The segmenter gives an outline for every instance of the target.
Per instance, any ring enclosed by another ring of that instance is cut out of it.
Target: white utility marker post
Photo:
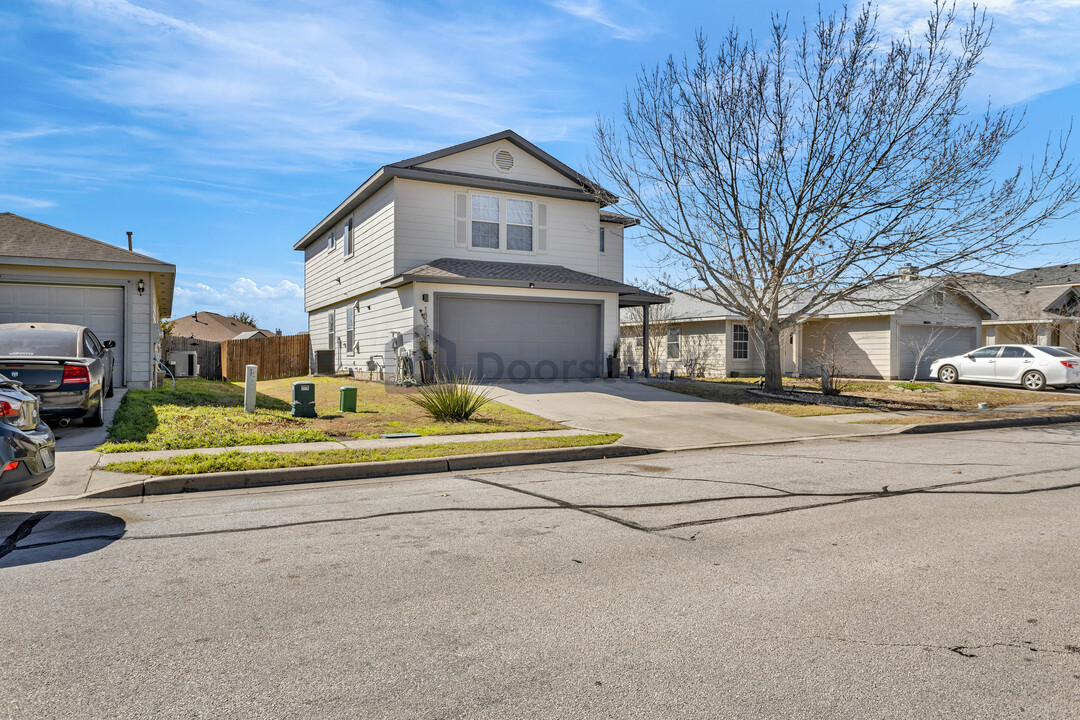
[[[250,413],[254,413],[256,402],[257,365],[247,365],[246,370],[244,398],[244,411]]]

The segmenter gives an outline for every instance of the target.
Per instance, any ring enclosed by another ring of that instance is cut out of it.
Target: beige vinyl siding
[[[726,371],[727,334],[725,321],[705,321],[701,322],[675,323],[680,329],[680,359],[667,368],[681,374],[687,371],[686,363],[693,354],[696,358],[697,375],[703,377],[722,377]]]
[[[305,309],[309,312],[376,289],[380,282],[393,274],[395,182],[391,181],[352,213],[353,233],[353,254],[345,258],[341,235],[347,219],[340,222],[333,228],[337,238],[333,249],[327,249],[329,230],[305,249]]]
[[[488,191],[474,191],[464,187],[397,179],[395,183],[395,272],[400,273],[440,258],[446,257],[490,261],[553,264],[622,282],[621,247],[616,261],[608,261],[602,268],[598,249],[599,205],[595,203]],[[527,199],[547,204],[547,251],[531,253],[458,247],[455,243],[455,195],[458,191]]]
[[[373,358],[386,368],[387,378],[393,379],[395,372],[395,359],[391,341],[391,333],[395,331],[404,334],[407,345],[411,343],[413,334],[412,287],[386,289],[362,295],[309,313],[309,332],[312,351],[330,349],[335,350],[335,367],[339,370],[367,371],[367,360]],[[346,327],[347,307],[359,305],[355,312],[355,330],[354,341],[358,347],[353,356],[348,356],[348,348],[344,346],[347,336]],[[330,348],[328,344],[328,318],[331,313],[335,316],[335,348]]]
[[[124,331],[124,382],[117,378],[116,385],[126,382],[128,387],[139,388],[149,387],[154,380],[153,361],[155,354],[154,344],[159,341],[160,322],[154,307],[152,278],[149,273],[99,269],[85,269],[12,265],[4,265],[2,278],[3,282],[83,285],[124,287],[125,320]],[[145,291],[141,296],[137,290],[137,283],[140,278],[145,282]]]
[[[577,189],[577,185],[567,177],[511,143],[502,141],[481,146],[422,164],[417,167],[481,175],[507,180],[539,183]],[[498,170],[493,162],[494,153],[502,147],[512,154],[514,161],[512,169],[505,173]]]
[[[624,263],[624,228],[619,225],[603,223],[599,226],[605,229],[605,251],[599,254],[597,276],[623,281]],[[599,238],[597,232],[595,242],[598,252],[599,246]]]
[[[802,347],[800,374],[815,377],[820,374],[820,367],[823,357],[827,360],[834,355],[843,375],[859,377],[889,378],[891,374],[891,324],[889,316],[864,318],[841,318],[808,322],[801,327]]]
[[[944,292],[944,302],[939,306],[935,303],[934,293],[930,293],[903,308],[895,313],[899,323],[910,325],[929,323],[961,327],[979,327],[982,319],[982,313],[965,299],[950,292]]]

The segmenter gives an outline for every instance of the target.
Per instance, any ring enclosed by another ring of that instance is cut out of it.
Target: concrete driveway
[[[16,502],[40,501],[74,497],[86,492],[93,470],[101,454],[93,450],[105,441],[107,432],[122,398],[126,392],[126,388],[115,388],[113,397],[105,399],[105,424],[100,427],[87,427],[78,422],[63,428],[54,426],[53,431],[56,438],[56,468],[52,476],[42,487],[17,497]]]
[[[842,424],[818,418],[794,418],[763,411],[701,399],[647,386],[632,380],[572,380],[552,382],[534,381],[496,385],[491,395],[493,399],[511,406],[579,429],[623,434],[623,443],[662,450],[672,450],[739,443],[882,434],[882,427]]]

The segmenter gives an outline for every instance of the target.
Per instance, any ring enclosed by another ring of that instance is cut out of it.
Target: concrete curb
[[[124,498],[217,490],[238,489],[321,482],[450,472],[489,468],[593,460],[644,455],[656,451],[627,445],[598,445],[590,446],[505,452],[418,459],[213,473],[151,477],[119,486],[85,494],[81,498]]]
[[[900,430],[897,434],[922,434],[954,432],[983,429],[1008,428],[1070,423],[1080,422],[1080,415],[1071,414],[1067,415],[1039,416],[1009,418],[997,418],[985,420],[977,420],[911,425]]]

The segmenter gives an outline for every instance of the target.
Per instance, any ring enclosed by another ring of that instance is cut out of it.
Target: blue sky
[[[583,170],[596,114],[614,115],[639,69],[690,49],[698,27],[717,40],[731,24],[763,32],[773,10],[799,18],[817,3],[665,3],[553,0],[546,2],[354,2],[199,0],[4,0],[0,7],[0,208],[122,246],[132,230],[137,250],[178,265],[175,316],[201,310],[253,312],[262,326],[292,332],[307,329],[302,304],[302,256],[291,245],[381,165],[510,127],[571,165]],[[986,5],[997,23],[992,47],[971,89],[973,98],[1000,106],[1027,105],[1028,129],[1013,149],[1016,159],[1040,148],[1050,130],[1066,127],[1080,105],[1080,0],[994,0]],[[889,33],[917,27],[929,4],[928,0],[896,0],[880,3],[881,25]],[[645,277],[650,269],[646,250],[631,248],[626,277]],[[1032,258],[1033,262],[1080,261],[1076,243]],[[1080,238],[1080,223],[1070,220],[1045,233],[1046,240]]]

